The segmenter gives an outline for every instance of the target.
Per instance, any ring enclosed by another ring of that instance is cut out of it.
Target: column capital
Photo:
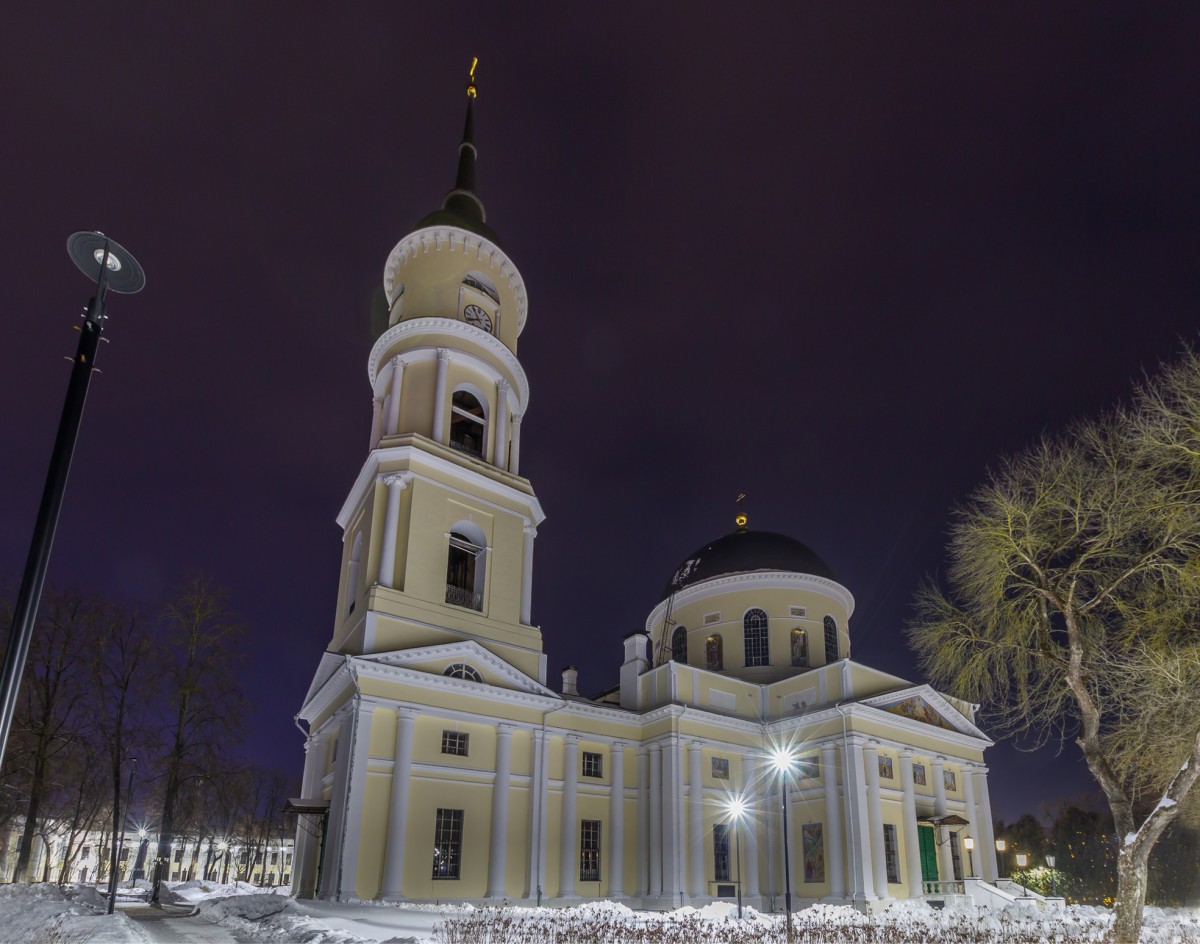
[[[647,745],[647,749],[652,753],[661,753],[662,749],[662,744],[657,742]]]
[[[579,735],[572,733],[567,733],[563,735],[564,744],[569,745],[577,745],[580,739]]]
[[[389,473],[381,476],[381,481],[386,485],[390,487],[397,486],[402,490],[409,484],[412,478],[412,473]]]
[[[414,720],[419,717],[420,713],[417,709],[397,706],[395,712],[399,720]]]
[[[619,740],[615,740],[610,743],[610,752],[622,752],[628,745],[623,741]]]
[[[931,758],[931,763],[934,768],[943,768],[946,762],[946,758],[939,755]]]
[[[381,407],[383,402],[383,397],[376,396],[372,398],[373,407]]]
[[[525,535],[531,538],[536,538],[538,532],[536,527],[530,522],[524,525],[523,531]]]
[[[437,357],[439,361],[448,362],[451,358],[451,353],[449,349],[445,348],[437,348]]]
[[[879,742],[873,740],[869,740],[862,745],[864,752],[878,753]]]
[[[500,378],[496,383],[497,390],[502,394],[507,394],[511,387],[510,383],[505,378]]]
[[[390,359],[390,363],[393,368],[403,366],[405,362],[400,354],[396,354]]]
[[[510,737],[517,728],[517,725],[505,722],[497,723],[498,736],[503,737]]]
[[[914,754],[913,750],[909,748],[901,748],[898,753],[901,759],[907,759],[911,760],[913,758]]]

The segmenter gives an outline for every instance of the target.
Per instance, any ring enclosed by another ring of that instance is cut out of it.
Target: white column
[[[291,887],[292,894],[302,898],[312,898],[316,895],[315,883],[317,864],[315,859],[319,849],[319,841],[316,832],[319,823],[314,816],[298,816]],[[321,736],[309,736],[305,742],[305,760],[302,781],[301,798],[312,799],[319,797],[319,784],[322,777],[325,758],[325,739]]]
[[[515,474],[519,474],[520,445],[521,438],[520,435],[522,418],[522,414],[514,414],[512,418],[512,426],[509,471]]]
[[[495,434],[493,438],[494,446],[494,457],[493,464],[502,469],[507,468],[508,428],[508,398],[510,386],[506,380],[500,379],[496,385]]]
[[[679,903],[678,897],[681,892],[680,873],[682,867],[680,841],[682,837],[682,796],[681,745],[677,735],[672,734],[663,749],[662,792],[664,805],[662,831],[663,857],[663,896],[674,905]]]
[[[530,799],[529,823],[530,827],[525,898],[537,900],[540,896],[543,883],[545,856],[545,799],[547,787],[547,777],[545,771],[545,734],[540,728],[532,731],[532,774],[529,793]]]
[[[382,403],[381,399],[376,397],[372,399],[372,421],[370,437],[369,448],[373,449],[378,445],[382,429]]]
[[[447,369],[450,356],[449,349],[437,349],[437,365],[432,424],[432,438],[437,442],[446,444],[445,427],[445,418],[449,407],[446,394],[447,382]]]
[[[923,896],[923,884],[921,868],[919,836],[917,824],[911,750],[903,749],[900,753],[900,764],[902,795],[902,808],[904,839],[904,850],[910,897],[917,898]]]
[[[953,864],[947,832],[944,827],[936,827],[935,831],[938,863],[939,863],[939,881],[945,882],[954,880]],[[935,807],[935,816],[940,817],[947,815],[947,805],[944,781],[944,757],[935,757],[932,762],[932,770]]]
[[[650,867],[648,887],[648,895],[652,898],[659,898],[662,894],[662,860],[663,846],[662,827],[663,813],[662,790],[662,749],[660,744],[650,744],[650,795],[649,818],[650,850]]]
[[[509,786],[511,763],[511,742],[513,725],[502,723],[498,725],[495,780],[493,787],[487,898],[506,898],[506,850],[508,834]]]
[[[694,739],[689,746],[688,820],[689,862],[689,893],[694,898],[704,897],[705,885],[702,778],[702,743]]]
[[[413,739],[416,712],[410,709],[397,708],[396,712],[398,717],[390,800],[388,826],[381,897],[388,900],[399,900],[404,898],[402,888],[410,787]]]
[[[411,476],[407,474],[390,474],[384,476],[382,480],[387,488],[385,519],[380,560],[378,583],[384,587],[393,588],[395,584],[395,576],[401,495]]]
[[[760,895],[758,840],[759,817],[755,815],[748,815],[743,818],[742,826],[744,897],[754,898]],[[750,796],[758,789],[756,756],[747,752],[743,757],[743,775],[741,787],[743,796]]]
[[[608,836],[608,898],[613,899],[624,897],[624,751],[625,745],[621,742],[614,742],[610,747],[609,779],[610,783],[609,823],[606,832]]]
[[[537,535],[537,528],[527,519],[523,530],[524,534],[522,581],[522,591],[520,609],[521,622],[526,625],[530,625],[531,615],[532,575],[534,541]]]
[[[836,745],[829,742],[822,744],[822,770],[827,834],[825,840],[828,874],[830,882],[830,894],[832,898],[844,898],[846,893],[844,854],[845,850],[842,833],[843,817],[839,793],[836,754]]]
[[[868,817],[875,895],[880,898],[887,898],[888,894],[885,852],[883,834],[882,809],[879,780],[877,743],[871,742],[864,747],[864,762],[866,769],[868,796]]]
[[[795,839],[799,825],[796,821],[795,806],[795,781],[791,778],[785,787],[781,781],[781,823],[782,821],[782,803],[787,802],[787,829],[783,839],[786,844],[787,866],[783,874],[783,888],[785,895],[788,890],[787,883],[790,877],[792,896],[797,896],[796,887],[803,876],[803,861],[797,850]]]
[[[874,887],[867,804],[864,762],[861,742],[852,739],[846,747],[844,782],[845,786],[849,861],[850,891],[855,899],[874,898]]]
[[[992,814],[986,767],[976,767],[975,771],[977,792],[980,809],[980,819],[983,833],[979,835],[979,851],[982,876],[987,882],[995,882],[998,875]]]
[[[363,808],[369,751],[371,722],[375,704],[359,697],[354,709],[354,722],[352,728],[352,742],[347,752],[349,765],[345,805],[346,810],[342,835],[341,854],[337,897],[339,901],[357,897],[356,885],[359,851],[363,828]]]
[[[962,778],[965,803],[965,817],[970,824],[969,829],[965,834],[975,838],[977,847],[980,845],[979,840],[980,833],[974,786],[974,765],[963,765],[961,773]],[[966,858],[964,865],[964,876],[969,877],[975,877],[979,874],[975,871],[975,858],[973,850]],[[966,849],[962,849],[962,853],[966,853]]]
[[[649,810],[650,806],[649,787],[649,772],[648,749],[640,745],[636,752],[638,785],[637,790],[637,841],[636,845],[637,859],[636,896],[643,897],[647,895],[649,875]]]
[[[559,898],[576,898],[575,877],[578,865],[576,839],[578,828],[576,812],[579,757],[578,736],[570,734],[565,736],[563,759],[563,778],[560,835],[560,871]]]
[[[354,717],[350,706],[343,706],[333,747],[333,775],[324,859],[320,867],[321,877],[321,886],[317,891],[318,896],[324,898],[334,898],[337,888],[337,879],[341,864],[344,821],[347,805],[347,798]]]
[[[404,367],[404,362],[398,355],[391,360],[392,370],[390,385],[390,391],[387,399],[383,430],[385,435],[391,436],[398,432],[398,417]]]

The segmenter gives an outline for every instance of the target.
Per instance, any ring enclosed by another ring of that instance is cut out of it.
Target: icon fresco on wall
[[[911,696],[896,702],[877,706],[881,710],[924,723],[949,730],[958,730],[922,698],[918,696]]]
[[[802,825],[802,842],[804,866],[804,883],[821,883],[825,881],[825,868],[823,834],[822,823]]]
[[[925,764],[913,764],[913,779],[914,785],[921,786],[926,786],[927,784]]]
[[[816,779],[820,777],[820,758],[816,756],[799,758],[797,770],[797,776],[799,780]]]
[[[894,779],[892,758],[885,756],[878,757],[879,777],[886,779]]]
[[[953,791],[957,789],[956,784],[956,776],[954,772],[949,770],[943,770],[944,785],[944,789]]]

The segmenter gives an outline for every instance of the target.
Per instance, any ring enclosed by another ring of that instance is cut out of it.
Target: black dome
[[[663,599],[687,586],[724,575],[757,571],[780,571],[806,574],[834,579],[830,568],[817,554],[804,544],[788,536],[770,532],[740,529],[708,544],[688,556],[680,565],[663,591]]]

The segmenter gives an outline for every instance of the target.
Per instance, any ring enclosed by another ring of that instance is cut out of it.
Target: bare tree
[[[909,637],[931,679],[959,697],[985,702],[1002,731],[1043,744],[1048,739],[1074,738],[1111,808],[1119,841],[1116,914],[1109,938],[1126,943],[1140,936],[1150,852],[1200,775],[1200,702],[1191,690],[1200,676],[1200,494],[1200,474],[1163,444],[1181,436],[1181,412],[1173,418],[1163,405],[1178,404],[1169,372],[1140,391],[1137,408],[1076,429],[1005,462],[957,513],[952,525],[946,593],[931,584],[921,591]],[[1200,429],[1200,397],[1190,402],[1192,430]],[[1200,391],[1200,366],[1193,362],[1187,374]]]
[[[153,901],[159,901],[161,883],[175,836],[177,805],[183,785],[203,777],[237,738],[244,699],[231,670],[238,660],[237,642],[243,630],[228,608],[227,593],[212,586],[206,577],[192,577],[164,613],[165,644],[161,671],[172,709],[166,737],[167,747],[162,767],[163,798],[158,849],[155,866]]]

